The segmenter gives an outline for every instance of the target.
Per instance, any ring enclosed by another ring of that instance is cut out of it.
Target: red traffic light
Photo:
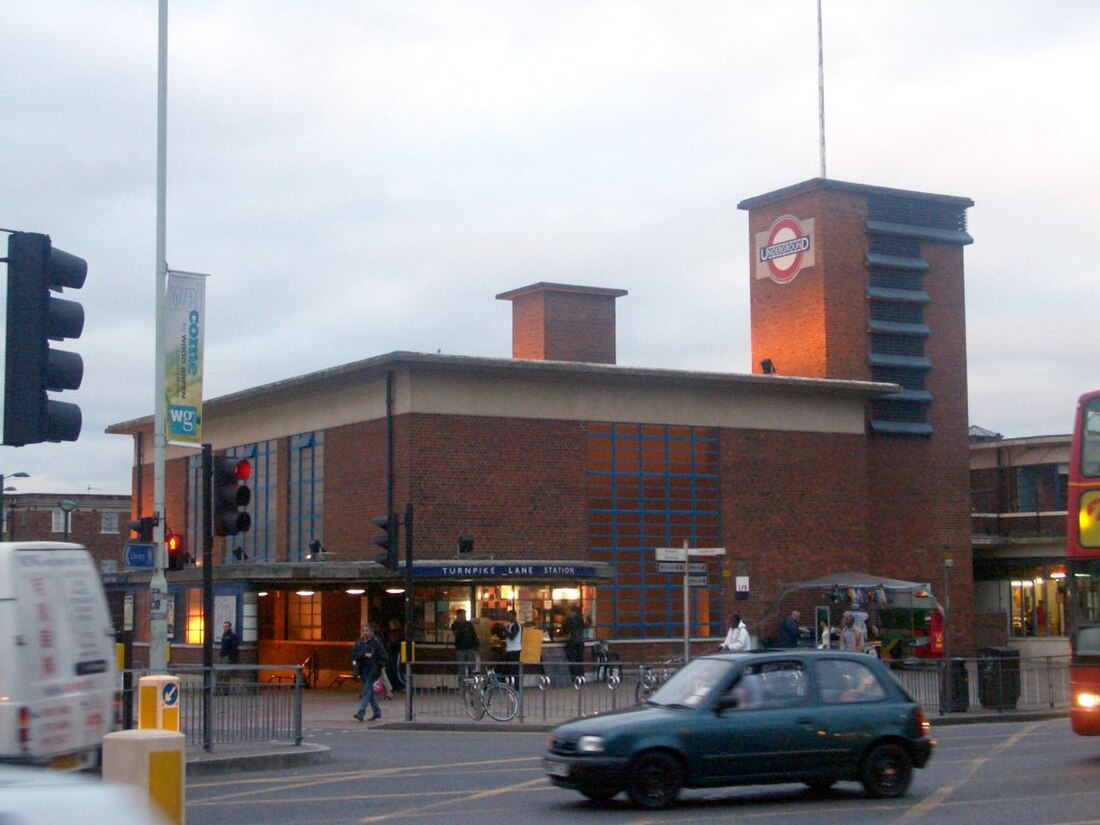
[[[190,558],[183,547],[183,536],[166,530],[164,538],[168,559],[168,570],[183,570]]]
[[[245,509],[251,503],[251,491],[246,483],[251,475],[251,464],[249,460],[233,456],[223,455],[214,458],[212,470],[212,501],[213,531],[215,535],[225,537],[249,531],[252,521],[251,516]]]
[[[233,469],[233,475],[237,481],[248,481],[251,475],[251,463],[246,459],[240,459]]]

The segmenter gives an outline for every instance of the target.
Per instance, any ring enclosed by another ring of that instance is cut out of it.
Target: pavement
[[[331,748],[310,740],[321,732],[334,729],[357,729],[471,731],[519,731],[530,732],[549,731],[568,718],[531,720],[519,723],[500,723],[487,718],[481,721],[433,714],[419,705],[414,720],[406,721],[404,693],[396,692],[393,701],[380,701],[383,717],[375,722],[359,722],[352,718],[358,703],[358,691],[346,689],[319,689],[303,690],[303,742],[299,745],[283,742],[216,745],[209,752],[198,746],[187,747],[187,774],[193,777],[227,772],[270,770],[311,765],[331,761]],[[1068,708],[1027,708],[998,711],[972,707],[966,711],[946,714],[928,713],[932,728],[947,725],[1032,721],[1068,717]]]

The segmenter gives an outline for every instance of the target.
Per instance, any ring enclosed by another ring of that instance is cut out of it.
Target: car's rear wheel
[[[833,779],[817,779],[805,781],[805,784],[811,789],[816,792],[825,792],[834,786],[837,780]]]
[[[618,793],[618,789],[584,789],[581,792],[586,798],[596,803],[602,804],[608,802]]]
[[[876,798],[896,798],[905,794],[911,782],[913,769],[911,757],[905,749],[897,744],[886,743],[874,747],[866,756],[861,767],[861,780],[869,796]]]
[[[667,808],[675,802],[683,783],[683,770],[678,760],[670,754],[661,752],[642,753],[632,762],[629,772],[630,776],[627,786],[628,795],[635,805],[651,810]]]

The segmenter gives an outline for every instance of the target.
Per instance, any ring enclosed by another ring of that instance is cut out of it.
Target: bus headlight
[[[1094,709],[1100,707],[1100,695],[1089,692],[1081,692],[1075,695],[1075,702],[1078,707],[1084,709]]]

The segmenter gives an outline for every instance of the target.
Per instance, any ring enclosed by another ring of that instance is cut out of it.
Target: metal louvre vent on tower
[[[929,437],[933,434],[933,427],[926,419],[926,412],[934,397],[925,387],[925,378],[933,366],[925,353],[925,343],[933,333],[924,319],[924,308],[932,301],[924,287],[924,279],[931,267],[921,252],[921,241],[962,245],[972,242],[966,231],[966,210],[961,205],[934,200],[883,193],[873,193],[868,198],[868,217],[865,227],[870,245],[866,258],[870,273],[867,291],[868,305],[869,362],[872,380],[899,383],[903,391],[871,401],[871,427],[873,432],[896,435]]]

